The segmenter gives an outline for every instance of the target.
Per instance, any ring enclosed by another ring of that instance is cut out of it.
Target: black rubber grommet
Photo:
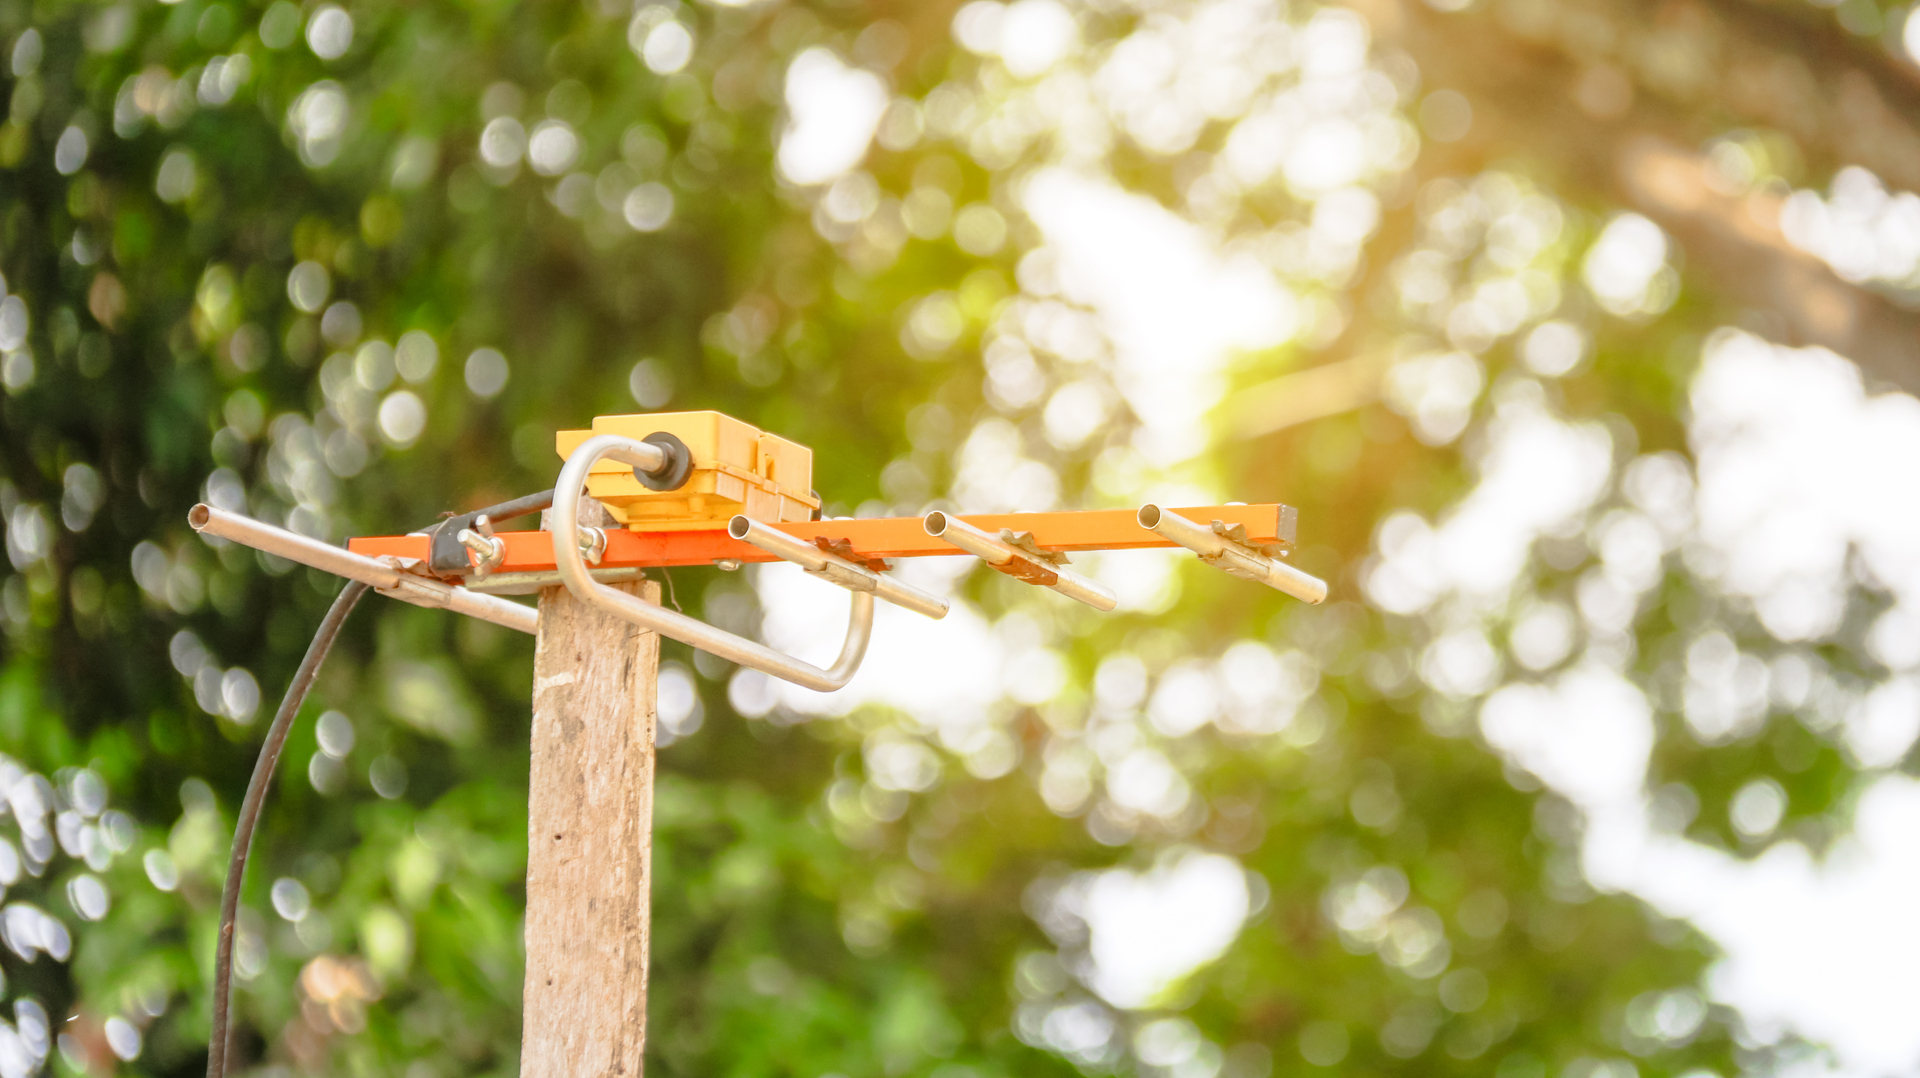
[[[635,466],[633,470],[635,477],[643,486],[655,491],[670,491],[678,489],[686,483],[692,470],[691,453],[686,444],[674,435],[664,432],[656,432],[640,440],[662,449],[667,458],[665,466],[658,473],[648,473]]]

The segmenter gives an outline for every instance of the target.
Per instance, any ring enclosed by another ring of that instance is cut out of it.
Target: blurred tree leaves
[[[87,4],[0,2],[9,113],[0,133],[4,484],[9,559],[0,748],[48,778],[52,817],[77,812],[78,783],[102,781],[138,838],[115,850],[105,821],[11,890],[74,926],[71,963],[4,958],[9,993],[77,1017],[42,1051],[68,1072],[188,1074],[202,1067],[218,875],[255,736],[335,587],[323,576],[191,536],[183,512],[203,498],[327,538],[398,531],[552,482],[552,431],[611,411],[716,407],[810,445],[830,513],[909,511],[954,493],[981,432],[1043,462],[1068,504],[1122,501],[1145,482],[1123,406],[1073,440],[1042,398],[1093,365],[1006,348],[1018,311],[1040,309],[1070,336],[1085,307],[1048,297],[1040,228],[1022,214],[1017,181],[1075,148],[1067,119],[1046,128],[1013,53],[950,43],[955,5],[312,4]],[[1056,691],[993,709],[991,750],[943,745],[883,706],[804,723],[784,708],[740,708],[723,665],[687,653],[703,724],[661,753],[649,1066],[664,1074],[997,1076],[1119,1072],[1233,1078],[1316,1072],[1599,1076],[1730,1067],[1732,1025],[1690,991],[1710,956],[1697,935],[1582,878],[1579,812],[1469,737],[1471,695],[1435,691],[1418,672],[1431,627],[1356,602],[1375,527],[1397,507],[1432,514],[1469,491],[1496,399],[1546,400],[1572,417],[1602,417],[1613,457],[1684,448],[1686,378],[1703,334],[1754,290],[1707,275],[1628,320],[1603,318],[1576,280],[1623,187],[1573,182],[1585,158],[1496,123],[1457,124],[1421,105],[1421,72],[1462,70],[1427,42],[1472,26],[1398,8],[1366,9],[1377,39],[1367,89],[1395,159],[1353,186],[1374,222],[1326,249],[1317,198],[1279,183],[1208,187],[1231,155],[1213,115],[1183,148],[1115,138],[1095,164],[1227,237],[1269,236],[1308,314],[1298,341],[1244,356],[1217,419],[1219,450],[1172,475],[1302,507],[1303,566],[1334,578],[1339,602],[1306,611],[1183,564],[1157,608],[1095,621],[979,577],[958,587],[1016,637],[1061,659]],[[242,928],[241,1057],[264,1073],[511,1074],[516,1070],[530,645],[502,631],[411,608],[369,606],[349,630],[290,746],[255,856]],[[1131,1011],[1087,991],[1086,927],[1049,905],[1088,870],[1164,868],[1191,846],[1234,856],[1252,875],[1249,923],[1231,949]],[[1790,818],[1826,819],[1855,777],[1841,753],[1786,719],[1734,748],[1662,738],[1653,767],[1699,839],[1739,847],[1718,821],[1757,772],[1778,778]],[[789,62],[813,47],[886,77],[893,95],[864,168],[821,190],[787,184],[776,166]],[[1460,331],[1440,300],[1509,277],[1566,303],[1521,299],[1580,324],[1587,350],[1547,377],[1511,325],[1426,384],[1471,376],[1451,419],[1379,385],[1384,364]],[[1147,684],[1227,654],[1237,640],[1305,679],[1282,731],[1211,725],[1114,744],[1100,708],[1142,714]],[[1260,387],[1311,362],[1358,385],[1351,403],[1300,423],[1260,425]],[[1714,598],[1677,574],[1638,632],[1650,679]],[[1123,756],[1191,792],[1162,817],[1097,792]],[[672,574],[688,611],[756,620],[754,594],[714,573]],[[1532,588],[1568,603],[1591,553],[1579,535],[1543,539]],[[1094,4],[1074,24],[1086,56],[1178,15]],[[879,782],[872,749],[892,737],[921,747],[937,779],[907,787]],[[1305,7],[1262,16],[1330,49],[1351,22]],[[104,920],[77,923],[76,857],[113,897]],[[1525,96],[1461,78],[1469,116],[1492,120]],[[1777,175],[1799,182],[1794,140],[1768,131]],[[314,732],[320,711],[338,708],[353,734],[331,746]],[[1624,2],[1611,16],[1641,29],[1659,20]],[[1483,78],[1518,49],[1475,51]]]

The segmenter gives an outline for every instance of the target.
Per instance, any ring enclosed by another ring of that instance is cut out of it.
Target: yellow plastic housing
[[[640,440],[659,431],[674,435],[689,447],[693,471],[684,485],[673,491],[651,491],[635,478],[630,467],[611,460],[600,460],[589,473],[587,491],[631,531],[674,531],[722,528],[737,513],[767,524],[809,520],[821,502],[811,493],[811,449],[714,411],[598,416],[589,430],[558,431],[556,449],[564,460],[586,439],[597,434],[617,434]]]

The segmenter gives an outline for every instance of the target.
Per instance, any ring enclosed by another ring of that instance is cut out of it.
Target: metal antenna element
[[[369,585],[381,594],[424,607],[444,608],[530,634],[537,631],[537,612],[532,608],[407,571],[403,565],[358,554],[222,509],[200,503],[190,511],[189,522],[198,532],[237,543]]]
[[[877,598],[934,619],[943,618],[951,608],[948,601],[907,584],[742,515],[737,515],[729,522],[728,533],[732,538],[744,541],[801,567],[810,573],[851,591],[873,593]]]
[[[1139,510],[1137,518],[1141,526],[1195,552],[1203,562],[1237,577],[1266,585],[1310,604],[1318,605],[1325,600],[1328,590],[1326,583],[1224,534],[1228,530],[1221,521],[1213,521],[1211,527],[1203,526],[1149,502]]]
[[[1110,588],[1048,560],[1042,559],[1001,537],[997,537],[946,513],[935,510],[923,518],[926,533],[978,557],[992,568],[1016,579],[1048,588],[1103,612],[1114,610],[1118,597]]]

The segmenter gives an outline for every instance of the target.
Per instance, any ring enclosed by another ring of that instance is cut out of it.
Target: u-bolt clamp
[[[638,473],[659,478],[683,469],[660,444],[609,434],[588,438],[568,458],[556,483],[549,521],[555,563],[562,581],[572,594],[592,606],[635,625],[656,632],[732,662],[820,692],[834,691],[846,685],[859,667],[869,643],[873,621],[874,591],[852,590],[849,627],[839,657],[825,670],[773,649],[592,580],[580,549],[579,505],[591,467],[605,457],[633,466]]]

